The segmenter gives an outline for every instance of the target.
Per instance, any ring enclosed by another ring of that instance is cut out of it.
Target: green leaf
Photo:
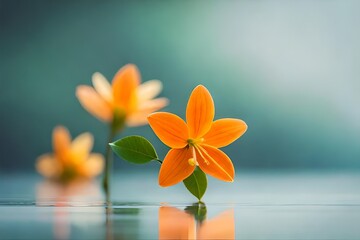
[[[205,173],[198,167],[196,167],[195,171],[187,178],[184,180],[183,181],[184,184],[187,189],[200,201],[202,197],[205,193],[207,188],[207,178]]]
[[[158,159],[157,154],[152,144],[148,140],[143,137],[139,136],[129,136],[109,144],[116,155],[132,163],[139,164],[144,164],[154,160]]]

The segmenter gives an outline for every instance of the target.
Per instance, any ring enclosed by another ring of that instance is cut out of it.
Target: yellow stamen
[[[217,165],[220,169],[221,169],[232,179],[233,179],[229,173],[225,171],[221,165],[219,165],[219,163],[212,157],[210,155],[204,148],[199,145],[198,147],[197,145],[197,149],[200,155],[203,157],[202,153],[203,153],[210,158],[208,159],[211,160],[213,164]],[[210,164],[209,161],[205,160],[205,162],[208,166]]]
[[[192,147],[192,150],[193,158],[195,161],[196,163],[197,161],[196,152],[195,151],[195,147]]]
[[[196,165],[196,160],[193,158],[192,158],[188,159],[188,161],[189,165],[194,166]]]
[[[197,147],[196,145],[196,149],[203,159],[206,164],[208,165],[211,163],[203,156],[205,155],[203,155],[201,150],[205,151],[205,152],[207,155],[208,156],[209,156],[205,150],[202,148],[201,147],[199,144]]]

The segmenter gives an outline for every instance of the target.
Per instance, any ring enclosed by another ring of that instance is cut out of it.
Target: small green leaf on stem
[[[183,182],[185,186],[191,194],[192,194],[200,201],[202,197],[205,193],[207,188],[207,178],[205,173],[198,167],[196,167],[196,168],[192,174],[187,178],[184,180],[183,181]]]
[[[116,155],[120,157],[129,162],[137,164],[144,164],[149,162],[152,160],[157,160],[158,158],[157,154],[152,144],[148,140],[143,137],[139,136],[129,136],[109,144]]]

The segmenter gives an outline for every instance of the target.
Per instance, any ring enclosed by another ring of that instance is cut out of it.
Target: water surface
[[[65,186],[44,180],[35,174],[26,174],[6,175],[0,177],[0,239],[162,239],[224,239],[228,238],[245,239],[360,239],[360,173],[354,172],[239,172],[234,184],[224,183],[209,178],[209,188],[203,200],[205,205],[194,205],[195,200],[184,188],[181,184],[168,188],[161,188],[156,185],[157,178],[156,173],[119,172],[113,177],[112,193],[112,206],[105,206],[102,192],[97,181],[89,182],[74,182]]]

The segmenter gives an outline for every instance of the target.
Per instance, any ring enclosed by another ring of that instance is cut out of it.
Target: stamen
[[[188,161],[189,165],[194,166],[196,165],[196,160],[193,158],[192,158],[188,159]]]
[[[199,145],[198,144],[197,149],[199,153],[203,158],[204,159],[206,164],[208,165],[210,164],[208,160],[204,158],[202,153],[203,153],[208,156],[210,161],[211,160],[212,164],[214,164],[226,174],[227,174],[230,179],[233,180],[232,176],[220,165],[219,164],[219,163],[215,161],[205,149]]]
[[[197,158],[195,150],[195,147],[192,147],[192,152],[193,158],[190,158],[193,159],[195,165],[198,165]],[[191,165],[190,162],[188,163]],[[190,159],[188,160],[190,161]]]
[[[196,162],[197,161],[196,152],[195,151],[195,147],[192,147],[192,150],[193,158]]]
[[[207,155],[208,156],[210,157],[207,153],[203,148],[200,148],[202,147],[198,145],[196,148],[197,149],[199,154],[200,154],[203,159],[205,163],[205,164],[209,165],[211,163],[203,156],[205,155],[203,155],[201,150],[203,150]]]

